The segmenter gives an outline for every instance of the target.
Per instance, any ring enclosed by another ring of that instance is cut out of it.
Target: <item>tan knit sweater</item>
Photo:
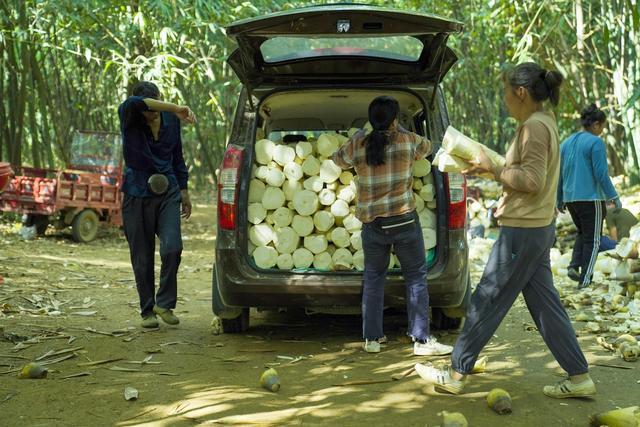
[[[556,120],[553,114],[548,112],[536,112],[517,128],[515,137],[506,154],[506,165],[502,167],[497,167],[493,170],[497,180],[503,184],[503,194],[495,214],[502,226],[530,228],[549,226],[555,217],[556,194],[560,168],[559,137]]]

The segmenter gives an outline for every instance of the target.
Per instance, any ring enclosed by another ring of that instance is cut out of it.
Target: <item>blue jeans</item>
[[[427,268],[423,236],[417,213],[412,213],[386,218],[376,218],[373,222],[363,224],[362,240],[365,257],[365,266],[363,284],[362,311],[363,315],[363,335],[365,339],[374,340],[384,336],[383,329],[384,288],[392,246],[400,262],[407,289],[408,334],[417,340],[425,340],[430,336],[429,323],[429,298],[427,286]]]

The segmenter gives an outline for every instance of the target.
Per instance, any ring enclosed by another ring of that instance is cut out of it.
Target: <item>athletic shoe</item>
[[[552,386],[543,386],[543,393],[547,396],[555,398],[588,397],[592,396],[596,394],[596,388],[594,383],[591,378],[590,378],[580,383],[572,383],[569,379],[565,379]]]
[[[363,348],[368,353],[379,353],[380,351],[380,343],[376,340],[370,340],[366,339]]]
[[[448,345],[442,344],[437,342],[435,338],[432,337],[426,340],[426,342],[422,343],[418,341],[414,342],[414,355],[419,356],[436,356],[447,355],[452,353],[453,347]]]
[[[567,269],[567,276],[572,280],[578,282],[580,281],[580,275],[579,271],[575,268],[571,268],[573,267]]]
[[[156,305],[153,308],[153,312],[159,316],[166,323],[171,325],[175,325],[179,324],[179,319],[174,315],[172,310],[170,309],[162,308]]]
[[[155,315],[156,314],[151,314],[144,317],[140,325],[144,328],[157,328],[159,325],[159,323]]]
[[[443,392],[447,392],[456,395],[460,394],[463,390],[465,384],[465,380],[456,380],[451,377],[451,367],[446,367],[443,369],[437,369],[431,366],[418,363],[414,366],[416,371],[420,377],[429,383],[433,384],[436,391]]]

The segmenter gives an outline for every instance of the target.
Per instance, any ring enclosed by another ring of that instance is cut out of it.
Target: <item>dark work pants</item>
[[[404,279],[406,284],[408,324],[408,334],[417,340],[425,340],[430,336],[429,323],[429,298],[426,279],[427,269],[423,235],[417,214],[413,213],[387,218],[378,218],[371,222],[363,225],[362,240],[365,257],[365,267],[363,281],[362,311],[363,317],[363,335],[365,339],[373,340],[383,337],[384,286],[389,265],[391,248],[393,248],[400,262]]]
[[[570,202],[566,204],[568,210],[578,231],[572,254],[572,259],[568,267],[580,270],[580,275],[579,288],[587,287],[591,282],[600,246],[600,242],[602,233],[603,222],[606,215],[606,206],[604,201],[582,201],[578,202]]]
[[[177,293],[177,272],[181,260],[182,244],[180,225],[180,210],[181,196],[179,188],[176,186],[169,189],[164,195],[147,198],[136,197],[125,194],[122,208],[125,235],[129,244],[130,256],[140,301],[140,310],[143,317],[151,314],[155,303],[162,308],[174,309],[176,305]],[[158,294],[155,293],[154,261],[155,251],[155,240],[156,234],[160,241],[160,250],[161,266]]]
[[[555,238],[555,223],[546,227],[525,228],[501,227],[499,236],[493,247],[481,280],[472,296],[462,332],[455,344],[452,356],[452,368],[463,375],[471,372],[479,354],[491,338],[521,291],[529,311],[543,339],[560,366],[571,376],[588,373],[588,364],[578,344],[573,327],[554,286],[550,263],[550,250]]]

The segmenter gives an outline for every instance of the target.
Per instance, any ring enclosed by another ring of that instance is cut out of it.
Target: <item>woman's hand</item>
[[[195,115],[191,109],[187,106],[178,106],[178,107],[175,113],[180,120],[188,123],[192,124],[196,123],[196,119]]]
[[[493,165],[491,161],[484,151],[481,149],[479,155],[474,159],[467,162],[471,165],[471,167],[462,171],[463,174],[468,175],[478,175],[484,173],[493,173]]]

